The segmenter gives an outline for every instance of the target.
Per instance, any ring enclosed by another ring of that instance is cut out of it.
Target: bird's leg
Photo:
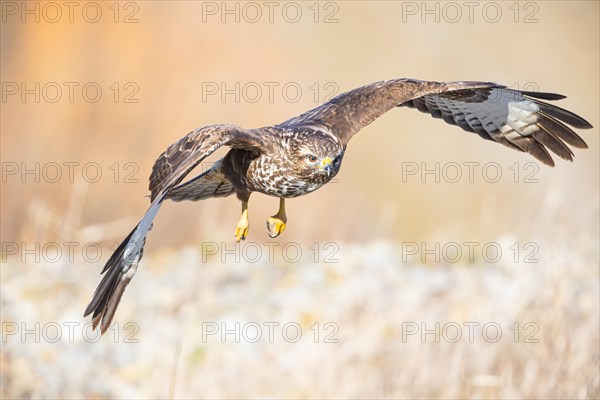
[[[248,233],[249,224],[248,215],[248,199],[242,201],[242,213],[237,225],[235,232],[235,236],[238,243],[239,241],[245,239]]]
[[[285,198],[280,198],[280,204],[278,213],[270,217],[266,222],[270,237],[274,238],[280,235],[284,231],[286,226],[287,218],[285,211]]]

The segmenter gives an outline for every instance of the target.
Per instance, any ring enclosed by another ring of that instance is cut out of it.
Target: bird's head
[[[295,167],[295,171],[298,176],[304,180],[316,183],[323,183],[328,181],[336,175],[340,169],[344,153],[344,149],[338,141],[328,135],[319,132],[315,132],[310,135],[301,135],[290,148],[291,160]]]

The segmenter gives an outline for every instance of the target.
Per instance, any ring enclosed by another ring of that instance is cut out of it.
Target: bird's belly
[[[308,182],[297,179],[286,177],[288,176],[272,176],[265,179],[258,179],[253,182],[253,190],[268,195],[277,197],[290,198],[301,196],[312,192],[320,188],[325,183],[320,183]]]

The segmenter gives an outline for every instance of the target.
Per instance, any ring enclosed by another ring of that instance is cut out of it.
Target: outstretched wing
[[[214,164],[210,169],[194,178],[184,183],[169,189],[166,198],[175,201],[197,201],[209,198],[220,197],[225,197],[234,193],[235,189],[232,183],[224,174],[221,169],[222,159]]]
[[[582,148],[587,147],[584,141],[564,123],[580,129],[592,128],[590,124],[582,118],[570,112],[539,100],[557,100],[565,97],[560,95],[513,90],[494,83],[484,82],[438,82],[407,79],[398,79],[370,84],[339,95],[327,103],[281,124],[287,126],[324,125],[345,144],[361,129],[389,110],[397,106],[413,107],[469,131],[474,132],[487,139],[493,140],[520,151],[526,151],[549,166],[554,164],[546,148],[551,150],[563,158],[572,160],[572,153],[565,143]]]
[[[308,125],[323,125],[339,137],[343,144],[347,144],[354,134],[391,109],[407,101],[427,94],[440,93],[448,89],[449,85],[445,83],[407,79],[399,79],[377,82],[340,94],[328,102],[314,109],[283,122],[280,126],[289,126],[296,127]],[[468,87],[488,87],[495,84],[476,82],[474,83],[460,83]]]
[[[151,201],[161,193],[179,184],[192,169],[220,147],[225,145],[234,148],[262,151],[264,143],[263,138],[255,131],[247,130],[231,125],[212,125],[194,130],[167,148],[158,158],[154,164],[150,179]]]
[[[150,179],[150,186],[152,202],[146,213],[139,223],[118,247],[107,262],[102,271],[103,277],[85,311],[84,316],[92,314],[93,328],[100,325],[102,334],[108,329],[125,289],[137,271],[138,264],[142,257],[147,235],[163,201],[169,197],[175,200],[194,199],[227,195],[226,190],[232,190],[231,186],[224,185],[212,186],[212,181],[226,179],[219,175],[220,162],[198,178],[182,185],[177,186],[191,170],[218,148],[225,145],[233,147],[261,151],[262,140],[255,131],[246,131],[233,125],[213,125],[194,130],[167,149],[156,161]],[[173,189],[172,197],[170,190]]]
[[[572,162],[573,154],[567,144],[577,148],[587,148],[587,144],[567,124],[575,128],[584,129],[592,128],[591,124],[576,114],[540,100],[558,100],[566,97],[558,94],[512,90],[496,85],[496,87],[459,89],[436,94],[429,94],[408,101],[400,105],[417,109],[430,114],[435,118],[440,118],[450,124],[456,125],[467,131],[476,133],[486,139],[495,141],[517,150],[527,152],[546,165],[555,166],[548,149],[564,159]]]

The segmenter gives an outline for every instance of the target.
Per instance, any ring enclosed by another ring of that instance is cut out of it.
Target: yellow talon
[[[235,235],[237,242],[241,242],[240,241],[245,239],[248,233],[249,227],[247,204],[246,204],[242,207],[244,208],[242,214],[238,223],[235,231]]]
[[[286,226],[287,218],[285,211],[285,199],[280,197],[280,203],[279,210],[277,214],[272,216],[268,219],[266,223],[270,238],[275,238],[281,234],[285,230]]]
[[[235,231],[235,235],[237,242],[240,242],[241,240],[245,240],[246,237],[248,233],[248,227],[239,226],[239,224]]]
[[[267,221],[267,228],[269,232],[269,236],[272,238],[276,238],[278,236],[285,230],[286,226],[286,222],[281,219],[276,217],[277,216],[271,216]]]

